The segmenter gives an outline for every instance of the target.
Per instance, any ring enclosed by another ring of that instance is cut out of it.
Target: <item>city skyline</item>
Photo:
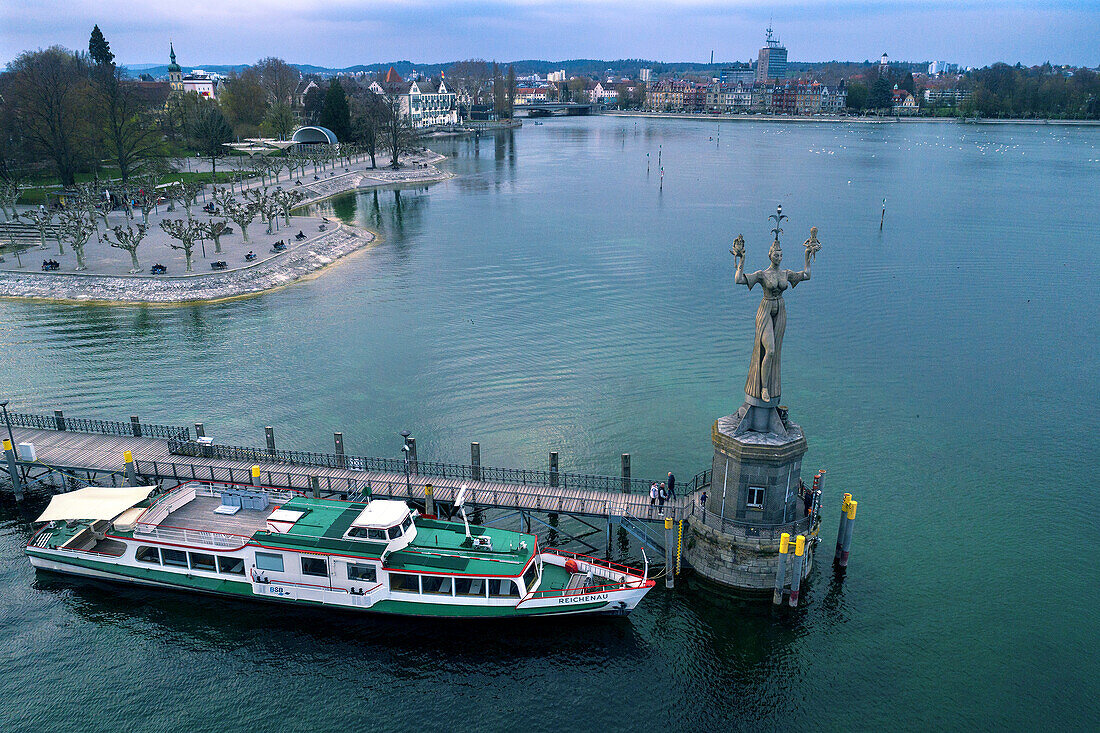
[[[769,22],[795,62],[873,60],[886,50],[892,59],[917,62],[944,59],[968,66],[985,66],[999,61],[1032,65],[1046,62],[1093,67],[1100,65],[1100,1],[1057,0],[1048,3],[990,0],[959,8],[947,2],[918,0],[889,4],[852,0],[830,3],[806,0],[794,8],[759,3],[682,0],[662,4],[600,0],[591,3],[489,0],[434,3],[348,0],[275,0],[260,6],[238,0],[194,0],[182,14],[178,3],[94,2],[74,0],[61,18],[50,5],[30,0],[9,0],[0,11],[0,62],[6,64],[23,51],[57,44],[85,50],[91,25],[100,24],[120,63],[135,65],[163,62],[169,38],[190,64],[246,64],[274,54],[295,63],[337,68],[403,59],[426,64],[472,58],[565,60],[641,58],[662,62],[691,62],[724,61],[755,59]],[[981,33],[959,33],[964,27],[981,28]]]

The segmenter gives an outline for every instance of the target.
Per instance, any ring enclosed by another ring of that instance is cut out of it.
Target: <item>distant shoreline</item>
[[[793,123],[842,123],[875,124],[915,123],[923,122],[986,125],[1048,125],[1071,126],[1100,126],[1100,120],[1024,119],[1013,118],[1009,119],[968,119],[953,117],[925,117],[921,116],[895,117],[844,116],[830,115],[774,115],[752,114],[722,115],[692,113],[612,111],[604,111],[601,115],[622,117],[750,122]]]

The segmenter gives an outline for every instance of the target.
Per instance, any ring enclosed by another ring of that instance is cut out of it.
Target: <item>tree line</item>
[[[87,53],[56,46],[22,53],[0,74],[0,180],[12,182],[55,177],[63,187],[72,188],[79,174],[101,175],[107,168],[125,184],[153,161],[180,155],[200,155],[211,160],[216,175],[217,162],[231,151],[224,145],[235,140],[260,136],[287,139],[298,125],[296,94],[302,75],[280,58],[268,57],[227,77],[216,99],[166,89],[166,84],[131,78],[116,64],[107,39],[96,25],[91,32]],[[378,153],[389,153],[391,165],[397,165],[400,154],[410,147],[414,138],[395,89],[380,95],[357,85],[349,95],[336,79],[319,85],[318,122],[334,131],[340,141],[361,144],[375,166]]]
[[[969,71],[959,77],[955,88],[970,94],[958,104],[933,108],[924,104],[922,113],[932,115],[959,115],[997,118],[1086,119],[1100,119],[1100,74],[1086,68],[1067,70],[1047,65],[1028,67],[999,63],[991,66]],[[915,78],[912,73],[891,67],[883,73],[874,72],[872,81],[850,81],[847,86],[847,107],[858,111],[890,109],[894,86],[912,93],[923,105],[923,92],[928,85],[923,78]]]

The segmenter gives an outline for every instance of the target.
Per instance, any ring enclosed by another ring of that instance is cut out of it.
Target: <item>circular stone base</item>
[[[686,544],[685,559],[700,576],[710,581],[743,592],[757,594],[769,594],[773,591],[778,564],[779,539],[749,537],[742,534],[732,534],[720,531],[703,523],[696,516],[689,516],[686,521],[690,532],[690,538]],[[802,577],[808,576],[813,563],[815,542],[807,542]]]

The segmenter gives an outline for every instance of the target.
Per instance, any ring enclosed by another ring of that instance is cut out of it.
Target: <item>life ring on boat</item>
[[[564,566],[566,571],[571,574],[575,574],[579,572],[579,567],[577,563],[574,559],[570,558],[571,559],[567,559]]]

